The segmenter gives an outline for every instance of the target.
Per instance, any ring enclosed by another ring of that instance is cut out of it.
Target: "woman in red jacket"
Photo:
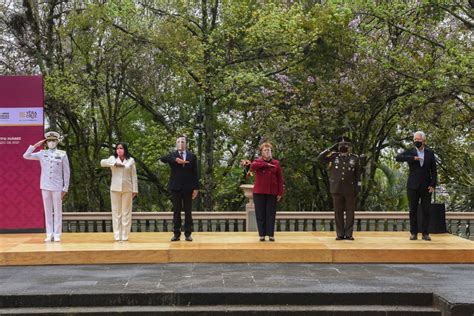
[[[252,162],[250,168],[255,174],[255,182],[253,192],[254,201],[256,213],[256,217],[260,241],[265,241],[265,236],[269,236],[269,241],[275,241],[274,234],[277,201],[278,203],[283,195],[283,181],[282,170],[278,161],[272,158],[272,144],[265,142],[260,147],[261,157]]]

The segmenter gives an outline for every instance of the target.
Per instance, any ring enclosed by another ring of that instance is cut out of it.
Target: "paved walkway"
[[[304,292],[426,292],[437,294],[452,303],[474,304],[474,265],[468,265],[370,264],[155,264],[151,265],[80,265],[56,266],[0,267],[0,295],[39,294],[123,293],[156,292]]]

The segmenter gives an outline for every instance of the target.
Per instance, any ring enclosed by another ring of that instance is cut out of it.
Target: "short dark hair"
[[[117,142],[114,149],[114,155],[116,159],[118,156],[117,152],[117,148],[120,144],[123,147],[124,151],[124,155],[126,159],[129,159],[131,156],[129,152],[127,143],[123,142]]]

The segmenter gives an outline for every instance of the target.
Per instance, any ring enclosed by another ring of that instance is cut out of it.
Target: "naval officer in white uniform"
[[[112,221],[115,241],[128,241],[130,231],[132,222],[132,213],[133,199],[138,195],[138,187],[136,166],[133,158],[130,154],[126,143],[120,142],[116,144],[114,155],[106,159],[101,160],[101,167],[107,167],[111,169],[112,175],[110,190],[112,214]]]
[[[70,170],[68,158],[66,152],[56,148],[60,138],[60,134],[56,132],[49,132],[45,134],[45,139],[40,141],[34,145],[29,147],[23,156],[27,160],[39,160],[41,167],[40,187],[42,194],[44,206],[46,229],[46,235],[45,242],[53,241],[58,242],[61,240],[62,226],[62,200],[68,191],[70,176]],[[49,150],[42,150],[34,152],[35,149],[43,145],[46,141]]]

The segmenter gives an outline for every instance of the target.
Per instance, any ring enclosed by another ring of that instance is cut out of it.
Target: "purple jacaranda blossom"
[[[262,94],[266,96],[268,96],[273,95],[275,91],[271,89],[267,89],[266,87],[261,87],[260,89]]]
[[[276,74],[275,76],[277,80],[281,81],[280,82],[285,84],[288,83],[289,78],[288,77],[287,75],[281,74]]]
[[[357,17],[349,22],[348,27],[352,29],[353,29],[357,28],[361,21],[360,16],[357,16]]]

